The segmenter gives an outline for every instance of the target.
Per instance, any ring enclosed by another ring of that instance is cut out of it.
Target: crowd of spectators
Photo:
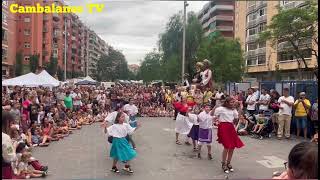
[[[54,88],[53,90],[43,87],[30,88],[26,87],[2,87],[2,111],[9,113],[12,118],[9,129],[4,130],[13,142],[13,152],[22,154],[13,161],[9,159],[8,163],[12,163],[13,174],[18,176],[31,177],[41,177],[45,176],[48,168],[42,165],[29,154],[32,148],[36,146],[44,147],[49,146],[52,141],[58,141],[63,139],[70,135],[75,130],[79,130],[82,126],[91,124],[95,122],[102,122],[109,113],[116,108],[118,103],[128,103],[130,99],[139,109],[138,116],[147,117],[168,117],[175,118],[177,114],[173,104],[179,101],[184,97],[191,106],[198,112],[202,109],[204,104],[210,103],[212,107],[218,107],[222,105],[225,98],[229,96],[236,100],[237,109],[240,115],[239,121],[234,123],[239,135],[246,135],[250,134],[254,137],[264,138],[263,131],[269,136],[274,132],[278,139],[289,138],[291,137],[292,119],[296,126],[296,133],[298,138],[301,134],[306,139],[308,133],[312,135],[316,134],[318,129],[318,101],[312,104],[307,98],[307,94],[303,92],[299,92],[299,98],[295,99],[289,95],[289,90],[284,87],[282,97],[277,91],[264,89],[260,92],[258,88],[249,88],[247,92],[241,91],[228,94],[221,89],[216,89],[212,90],[209,88],[199,89],[195,86],[178,86],[175,88],[156,86],[149,86],[134,84],[129,85],[117,85],[110,88],[86,86],[76,87],[75,86]],[[27,167],[32,161],[36,171],[22,171]],[[308,123],[312,126],[312,132],[308,132]],[[5,114],[7,119],[10,119],[9,115]],[[23,166],[18,164],[24,162]]]

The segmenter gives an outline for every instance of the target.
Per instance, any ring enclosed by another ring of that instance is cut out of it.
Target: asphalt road
[[[175,144],[175,134],[174,129],[175,123],[172,119],[166,118],[140,118],[142,126],[134,135],[134,139],[137,145],[137,150],[138,156],[131,163],[134,174],[130,175],[123,172],[119,174],[113,174],[110,170],[112,164],[112,160],[109,156],[109,151],[110,147],[104,134],[98,123],[88,126],[84,126],[81,130],[77,130],[71,135],[60,141],[51,143],[49,147],[35,147],[32,154],[43,163],[49,166],[49,174],[45,179],[128,179],[133,180],[150,179],[154,180],[167,179],[179,179],[183,180],[192,179],[222,179],[226,178],[226,174],[221,170],[221,158],[222,146],[215,141],[213,143],[213,160],[210,161],[206,159],[206,148],[202,148],[202,153],[203,159],[197,159],[196,154],[191,146]],[[268,139],[260,140],[249,137],[241,137],[246,146],[235,150],[232,165],[236,171],[228,175],[228,179],[245,179],[250,178],[269,179],[274,171],[284,171],[284,165],[283,164],[286,160],[290,149],[301,140],[296,139],[286,140]],[[119,169],[124,166],[120,163]],[[216,136],[216,129],[213,134]]]

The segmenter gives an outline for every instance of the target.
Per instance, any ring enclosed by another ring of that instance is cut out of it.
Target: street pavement
[[[214,130],[213,155],[213,160],[207,160],[207,147],[202,147],[202,159],[197,159],[196,154],[191,146],[175,144],[175,133],[174,131],[175,121],[169,118],[139,118],[142,127],[136,131],[133,137],[137,145],[137,157],[131,163],[134,174],[126,174],[122,170],[120,174],[115,174],[110,171],[112,164],[112,160],[109,156],[110,145],[107,143],[107,139],[99,123],[83,127],[81,130],[75,130],[72,135],[57,142],[51,143],[49,147],[35,147],[32,154],[44,164],[49,166],[49,174],[45,179],[103,179],[112,180],[117,179],[124,180],[128,179],[133,180],[150,179],[155,180],[165,179],[169,180],[178,179],[182,180],[193,179],[245,179],[252,178],[267,179],[271,178],[274,171],[284,171],[284,163],[287,159],[288,154],[293,146],[302,140],[294,138],[290,140],[278,140],[274,138],[260,140],[249,137],[241,137],[246,146],[235,150],[232,163],[235,170],[236,171],[227,175],[221,170],[221,158],[222,146],[216,142],[216,129]],[[117,168],[122,169],[123,164],[119,164]],[[186,138],[181,137],[181,143]]]

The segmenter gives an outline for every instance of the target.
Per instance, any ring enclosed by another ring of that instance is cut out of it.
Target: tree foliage
[[[317,48],[318,44],[318,6],[316,0],[307,0],[304,7],[299,8],[283,9],[279,6],[279,13],[273,17],[270,23],[265,30],[259,36],[259,40],[262,41],[270,40],[273,46],[277,49],[277,44],[280,42],[288,42],[290,46],[287,48],[283,48],[281,51],[289,52],[298,58],[298,63],[302,62],[307,70],[311,68],[307,65],[304,54],[304,49],[309,49],[316,58],[318,63],[318,52]],[[310,40],[317,45],[316,47],[311,45],[311,43],[306,43],[306,40]],[[317,76],[315,72],[316,78]]]
[[[22,75],[23,71],[23,57],[21,52],[18,52],[16,55],[15,71],[15,76],[19,76]]]
[[[215,36],[211,39],[207,38],[202,43],[198,51],[197,55],[199,59],[208,59],[211,63],[211,68],[213,71],[213,79],[217,82],[224,82],[231,81],[236,82],[241,80],[243,75],[243,63],[244,65],[243,53],[241,49],[241,46],[238,40],[228,39],[225,38],[220,35]]]
[[[127,62],[124,55],[118,50],[116,50],[110,46],[108,55],[102,55],[98,61],[97,64],[97,68],[96,77],[98,81],[113,81],[119,79],[123,79],[125,80],[130,79],[129,75],[130,75]]]
[[[57,74],[58,68],[58,62],[57,58],[52,57],[51,56],[50,61],[48,64],[47,63],[45,67],[46,71],[48,71],[49,74],[53,76],[55,76]]]
[[[30,56],[30,61],[29,65],[30,69],[31,72],[36,73],[38,69],[39,65],[39,55],[34,54]]]
[[[211,61],[215,76],[214,79],[220,81],[236,81],[240,80],[243,73],[243,55],[238,41],[232,40],[226,40],[217,33],[217,35],[210,37],[203,37],[203,32],[202,27],[195,13],[192,12],[188,13],[188,18],[186,28],[186,37],[185,72],[190,74],[192,77],[195,72],[195,62],[207,59]],[[182,53],[182,44],[183,24],[182,13],[180,12],[171,17],[168,22],[164,33],[160,34],[159,43],[159,48],[160,52],[155,52],[148,53],[142,62],[137,76],[145,81],[160,80],[177,82],[181,79]]]

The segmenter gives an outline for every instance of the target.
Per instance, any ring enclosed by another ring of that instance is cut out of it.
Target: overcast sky
[[[102,13],[96,13],[90,14],[85,11],[81,14],[79,14],[81,20],[93,30],[110,45],[123,52],[129,64],[139,64],[140,60],[142,60],[145,54],[153,50],[153,48],[157,48],[157,42],[160,33],[164,32],[165,26],[169,19],[169,17],[183,9],[183,1],[127,1],[121,0],[117,1],[103,0],[93,0],[89,1],[83,0],[68,0],[69,5],[77,6],[80,5],[85,6],[86,3],[102,3],[106,5]],[[201,10],[204,4],[209,1],[188,1],[189,6],[187,7],[187,11],[192,11],[197,12]]]

